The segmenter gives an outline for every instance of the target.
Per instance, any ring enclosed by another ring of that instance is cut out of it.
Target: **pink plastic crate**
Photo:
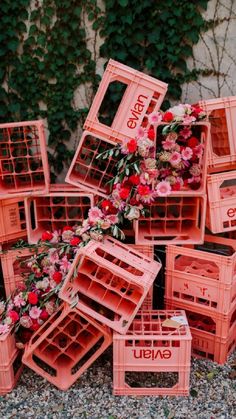
[[[154,260],[154,246],[150,245],[130,245],[133,249],[137,250],[137,251],[142,253]],[[152,310],[153,306],[153,285],[152,285],[148,292],[147,296],[145,298],[140,310]]]
[[[236,125],[235,121],[236,117],[236,96],[223,98],[213,99],[198,102],[199,104],[204,110],[206,112],[211,123],[211,136],[208,165],[209,163],[209,172],[219,172],[225,170],[231,170],[236,168]]]
[[[152,260],[143,254],[138,252],[114,239],[107,237],[103,243],[91,241],[85,248],[81,248],[78,252],[63,285],[59,294],[60,298],[71,304],[78,302],[78,308],[102,323],[107,325],[120,333],[126,333],[132,321],[144,300],[155,279],[156,275],[161,268],[161,264]]]
[[[28,242],[31,243],[37,243],[41,236],[43,231],[48,231],[60,230],[67,225],[74,225],[77,223],[81,223],[87,216],[89,210],[93,205],[93,197],[91,194],[79,192],[58,192],[60,191],[41,196],[28,197],[25,201]]]
[[[203,243],[205,225],[206,203],[206,195],[196,196],[194,194],[187,196],[182,196],[175,194],[166,197],[158,198],[151,204],[147,206],[150,215],[148,216],[142,217],[134,222],[135,230],[135,243],[142,245],[147,244],[158,245],[173,243],[177,244],[194,243]]]
[[[44,132],[43,120],[37,121],[30,121],[11,123],[0,124],[0,195],[4,198],[16,196],[20,194],[47,193],[49,185],[49,169],[47,157],[46,144]]]
[[[107,66],[84,125],[84,129],[88,130],[97,135],[102,135],[117,142],[121,142],[126,138],[133,138],[139,125],[146,126],[149,114],[159,109],[166,93],[168,85],[163,82],[131,68],[125,65],[110,59]],[[109,93],[108,89],[113,83],[120,84],[120,87],[126,87],[125,91],[111,125],[111,127],[101,122],[102,113],[101,111],[102,105],[105,95]]]
[[[13,240],[15,241],[22,237],[26,237],[27,233],[26,228],[25,209],[24,202],[24,197],[22,196],[17,198],[0,200],[0,243],[8,242]]]
[[[4,395],[12,391],[21,375],[21,374],[23,370],[23,366],[21,361],[22,357],[22,351],[17,350],[8,365],[0,366],[0,395]]]
[[[107,140],[102,136],[94,135],[87,131],[84,131],[78,147],[68,172],[65,181],[78,187],[104,197],[108,197],[110,189],[108,184],[114,177],[116,173],[116,166],[119,158],[109,157],[106,159],[97,159],[97,156],[104,151],[109,150],[115,146],[115,142]]]
[[[208,200],[207,211],[206,224],[209,229],[214,233],[227,232],[227,231],[236,230],[236,171],[232,171],[223,173],[208,175],[207,180]]]
[[[191,303],[183,303],[174,301],[170,299],[166,299],[166,309],[170,310],[185,309],[193,339],[192,344],[192,354],[195,356],[209,359],[223,365],[227,360],[228,355],[236,348],[236,305],[234,308],[228,315],[216,314],[218,315],[204,314],[202,310],[193,310]]]
[[[118,395],[188,395],[189,391],[190,360],[191,352],[191,334],[188,326],[181,326],[177,329],[166,327],[162,325],[165,320],[175,316],[182,316],[186,319],[184,311],[180,310],[172,311],[143,311],[138,313],[125,336],[117,333],[113,333],[113,394]],[[153,373],[152,382],[156,385],[153,387],[147,387],[143,381],[148,373]],[[165,384],[167,379],[168,385]]]
[[[112,341],[112,335],[109,329],[75,308],[71,308],[67,305],[62,305],[33,336],[26,347],[22,361],[25,364],[57,387],[61,390],[67,390],[96,359],[105,351]]]
[[[183,303],[188,302],[196,310],[201,307],[206,309],[210,313],[217,313],[228,314],[236,304],[236,241],[228,239],[212,236],[205,236],[205,241],[204,245],[183,247],[171,245],[167,247],[166,270],[166,283],[165,294],[166,298],[174,301]]]
[[[15,356],[17,351],[16,344],[15,340],[14,329],[11,329],[8,333],[0,335],[0,369],[5,369],[3,368],[8,367],[12,360]]]
[[[40,252],[40,248],[37,251],[33,248],[23,248],[21,249],[17,249],[5,251],[0,255],[3,277],[4,285],[5,289],[6,297],[9,297],[19,284],[24,282],[25,279],[32,270],[27,266],[27,262],[34,253],[35,252]]]

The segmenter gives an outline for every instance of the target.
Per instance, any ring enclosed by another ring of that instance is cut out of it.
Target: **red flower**
[[[127,148],[129,152],[130,153],[134,153],[137,149],[137,141],[135,139],[131,139],[127,144]]]
[[[199,114],[203,112],[204,112],[203,109],[196,105],[197,106],[192,106],[193,111],[192,112],[192,116],[195,116],[193,117],[198,118]]]
[[[181,187],[181,186],[180,182],[176,182],[175,184],[171,185],[172,190],[175,191],[179,191]]]
[[[62,273],[58,271],[57,271],[53,273],[52,278],[58,285],[61,281],[62,279]]]
[[[42,311],[40,315],[40,319],[44,320],[44,321],[48,319],[49,315],[47,311],[45,310],[47,309],[42,309]]]
[[[44,241],[49,241],[53,238],[53,234],[51,232],[47,231],[46,231],[42,233],[41,239]]]
[[[77,237],[75,237],[70,240],[70,245],[75,246],[77,246],[81,241],[82,240]]]
[[[73,231],[73,228],[70,226],[64,226],[63,228],[63,232],[68,231]]]
[[[36,331],[40,328],[40,326],[37,320],[38,319],[32,319],[33,324],[32,325],[30,328],[31,330]]]
[[[103,202],[102,200],[101,206],[103,213],[107,215],[111,214],[115,214],[119,211],[116,210],[118,209],[114,207],[113,203],[109,200],[104,200]]]
[[[130,205],[134,206],[139,204],[139,203],[133,196],[130,200]]]
[[[148,195],[150,193],[150,189],[149,186],[145,185],[139,185],[137,191],[138,189],[138,194],[142,196]]]
[[[124,200],[126,200],[128,197],[130,193],[130,189],[126,188],[121,188],[119,192],[120,198]]]
[[[10,310],[8,313],[8,315],[11,319],[13,323],[17,322],[19,319],[19,314],[14,310]]]
[[[140,181],[140,176],[138,175],[132,175],[129,177],[129,181],[131,184],[136,186],[139,185]]]
[[[148,138],[152,141],[154,141],[155,137],[155,132],[153,128],[149,128],[148,133]]]
[[[171,112],[167,111],[164,115],[162,120],[164,121],[162,122],[170,122],[172,121],[174,116],[173,115]]]
[[[33,292],[29,292],[28,297],[28,302],[33,305],[37,304],[38,300],[38,298],[37,294],[36,294]]]
[[[190,148],[194,148],[195,147],[199,144],[199,140],[195,137],[192,137],[188,139],[187,144]]]

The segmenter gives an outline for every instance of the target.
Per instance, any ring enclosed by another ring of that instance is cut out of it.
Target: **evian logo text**
[[[145,100],[148,99],[148,96],[143,96],[145,95],[140,94],[137,99],[136,103],[134,104],[133,109],[130,110],[132,115],[128,120],[127,123],[128,128],[132,129],[136,128],[139,118],[144,108],[145,104]]]
[[[167,359],[171,358],[172,354],[170,350],[168,349],[160,350],[162,349],[157,350],[153,349],[136,349],[132,350],[135,359],[149,359],[153,360],[160,359]]]
[[[227,211],[227,216],[230,218],[234,217],[236,214],[236,208],[229,208]]]

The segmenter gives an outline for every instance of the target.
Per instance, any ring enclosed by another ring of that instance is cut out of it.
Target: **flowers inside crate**
[[[161,267],[161,264],[140,253],[128,246],[121,243],[114,239],[108,237],[102,242],[96,242],[92,241],[85,247],[80,249],[76,256],[73,264],[63,285],[59,294],[60,298],[69,303],[77,306],[82,311],[104,324],[112,328],[120,333],[125,333],[144,300],[154,281],[157,274]]]
[[[39,193],[44,193],[48,191],[49,183],[49,171],[43,123],[43,121],[28,121],[16,123],[10,123],[0,124],[0,195],[4,197],[15,196],[22,192],[26,194],[34,192]]]

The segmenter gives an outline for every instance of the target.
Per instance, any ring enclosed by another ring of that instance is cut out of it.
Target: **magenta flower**
[[[29,316],[33,319],[37,319],[39,318],[42,311],[39,307],[35,306],[34,306],[30,309],[29,314]]]
[[[145,129],[141,126],[140,125],[137,131],[136,138],[139,140],[145,139],[147,138],[147,134]]]
[[[162,114],[159,112],[153,112],[148,116],[148,120],[149,124],[154,125],[158,125],[162,120]]]
[[[180,132],[179,134],[185,139],[187,139],[191,136],[192,132],[190,128],[188,127],[184,127]]]
[[[189,160],[191,159],[193,155],[193,150],[189,147],[185,147],[187,148],[183,149],[181,153],[183,161],[184,160]]]
[[[169,182],[165,181],[161,181],[161,183],[160,181],[156,187],[156,191],[158,195],[159,196],[163,197],[168,196],[171,192],[171,186]]]
[[[174,166],[178,165],[181,161],[181,154],[179,152],[175,151],[176,152],[173,152],[169,160],[169,162],[170,162],[172,166]]]

